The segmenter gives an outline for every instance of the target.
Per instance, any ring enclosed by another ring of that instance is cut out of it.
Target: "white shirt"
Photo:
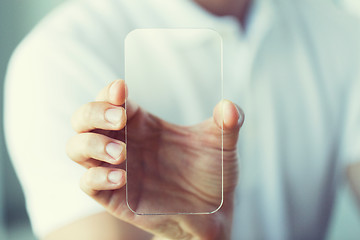
[[[356,0],[339,0],[335,2],[337,3],[337,4],[358,17],[360,17],[360,2]]]
[[[138,28],[191,28],[202,27],[214,29],[222,35],[224,49],[224,96],[242,107],[246,115],[246,121],[241,131],[238,145],[240,160],[240,177],[237,189],[232,239],[320,239],[324,237],[332,210],[336,188],[343,178],[343,170],[349,163],[360,160],[359,92],[360,88],[359,60],[360,55],[358,22],[324,1],[290,1],[284,0],[260,1],[254,6],[247,33],[242,32],[236,20],[230,17],[216,17],[206,12],[196,5],[186,0],[101,0],[69,1],[53,12],[36,27],[18,47],[11,60],[6,81],[5,108],[5,127],[8,147],[26,196],[28,210],[35,233],[41,237],[58,228],[78,219],[103,210],[100,206],[82,192],[77,185],[84,170],[69,160],[64,152],[66,142],[75,133],[71,130],[70,121],[72,113],[84,103],[93,101],[98,91],[114,79],[124,78],[124,39],[131,30]],[[182,68],[173,73],[191,75],[190,69]]]

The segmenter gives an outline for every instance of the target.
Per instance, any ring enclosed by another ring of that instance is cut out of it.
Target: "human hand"
[[[242,111],[229,101],[221,101],[214,109],[213,117],[194,126],[187,127],[170,124],[147,112],[126,99],[126,88],[124,81],[118,80],[109,85],[100,92],[96,102],[86,104],[75,113],[72,120],[73,128],[79,133],[70,139],[67,148],[67,152],[70,158],[88,169],[80,181],[81,189],[105,207],[107,211],[122,220],[128,222],[161,238],[178,239],[227,239],[231,224],[234,192],[237,181],[238,169],[236,145],[238,137],[238,133],[244,118]],[[216,210],[221,202],[221,183],[222,129],[223,127],[223,151],[224,173],[223,186],[224,202],[220,210],[210,215],[185,215],[139,216],[128,208],[126,201],[124,160],[126,159],[126,147],[130,160],[138,164],[132,164],[128,177],[132,189],[137,189],[136,193],[130,196],[132,210],[139,212],[153,208],[160,199],[171,205],[171,209],[182,209],[186,206],[196,206],[202,209],[211,209]],[[124,142],[124,128],[127,124],[128,147]],[[122,107],[126,100],[127,110]]]

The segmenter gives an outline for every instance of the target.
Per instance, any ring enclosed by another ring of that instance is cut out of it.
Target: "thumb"
[[[244,121],[244,113],[241,108],[236,105],[228,100],[223,100],[217,104],[214,109],[213,114],[213,118],[216,125],[221,132],[222,129],[223,137],[223,144],[224,150],[228,149],[232,149],[236,147],[237,142],[240,129]]]

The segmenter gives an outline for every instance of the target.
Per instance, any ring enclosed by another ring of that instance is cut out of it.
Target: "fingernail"
[[[123,150],[123,146],[119,144],[115,143],[112,142],[112,143],[107,144],[106,147],[106,151],[112,158],[116,160],[119,159],[121,154]]]
[[[233,112],[233,107],[234,105],[237,112],[236,117],[237,119],[237,124],[239,124],[243,122],[243,114],[241,110],[237,105],[232,103],[232,102],[228,100],[224,100],[223,105],[223,121],[224,125],[231,125],[236,124],[230,119],[234,119],[235,116],[233,115],[232,114],[231,118],[227,118],[224,116],[232,112]],[[227,119],[231,121],[229,122],[225,121],[228,120]]]
[[[224,100],[223,103],[222,107],[223,121],[224,124],[227,125],[226,119],[225,115],[227,115],[230,111],[231,113],[231,111],[233,107],[232,108],[232,103],[230,101],[226,100]]]
[[[105,119],[111,123],[116,124],[120,122],[122,117],[123,113],[121,109],[108,109],[107,111],[106,109],[105,115]]]
[[[108,178],[109,182],[116,184],[121,182],[121,181],[123,177],[123,173],[120,171],[112,171],[108,174]]]
[[[118,85],[120,82],[120,80],[117,80],[111,85],[110,90],[110,97],[113,98],[117,96],[118,86]]]
[[[235,104],[238,114],[238,123],[241,124],[239,123],[243,124],[244,119],[244,115],[241,109],[236,105]]]

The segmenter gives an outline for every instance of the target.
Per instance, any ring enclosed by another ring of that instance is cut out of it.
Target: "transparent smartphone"
[[[209,137],[209,129],[204,128],[204,121],[211,118],[214,106],[223,98],[222,45],[222,39],[218,33],[210,29],[138,29],[129,33],[125,41],[125,80],[129,90],[129,98],[125,105],[127,111],[131,111],[129,102],[134,102],[142,108],[142,113],[129,117],[125,132],[125,141],[127,145],[127,158],[126,162],[127,178],[126,190],[128,207],[137,214],[147,215],[162,214],[207,214],[215,212],[222,205],[223,197],[223,161],[222,132],[218,135]]]

